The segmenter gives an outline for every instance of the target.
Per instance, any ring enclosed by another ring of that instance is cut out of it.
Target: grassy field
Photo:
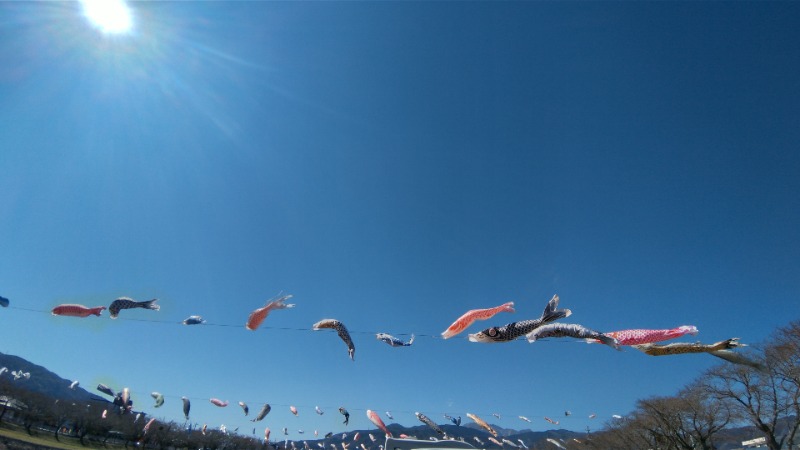
[[[8,443],[15,446],[9,448],[23,448],[38,449],[45,448],[69,450],[84,450],[97,447],[112,449],[120,449],[125,447],[108,444],[92,443],[85,446],[81,444],[78,438],[64,436],[60,436],[58,442],[52,433],[37,432],[32,436],[27,433],[24,429],[4,423],[0,428],[0,448],[3,448],[2,443],[7,440],[16,441]],[[21,443],[29,444],[29,447]]]

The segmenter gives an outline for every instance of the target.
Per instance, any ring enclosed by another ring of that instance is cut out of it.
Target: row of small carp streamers
[[[113,403],[117,408],[117,413],[121,414],[130,413],[132,406],[129,388],[123,388],[121,392],[116,392],[104,384],[99,384],[97,390],[114,398]],[[472,413],[465,414],[478,425],[492,435],[488,439],[501,447],[505,443],[514,447],[520,447],[514,443],[505,439],[501,442],[497,440],[498,433],[489,423]],[[422,413],[414,412],[417,419],[435,431],[443,438],[449,438],[445,431],[431,419]],[[393,437],[378,413],[371,410],[366,410],[366,417],[388,436]],[[269,403],[263,405],[261,409],[252,422],[258,422],[264,419],[272,409]],[[183,410],[186,420],[190,420],[191,401],[186,397],[182,397]],[[164,395],[158,392],[152,392],[151,395],[155,401],[154,407],[158,408],[164,405]],[[221,408],[227,407],[230,402],[214,398],[209,398],[210,403]],[[343,425],[349,424],[350,414],[346,408],[338,407],[339,413],[344,416]],[[461,426],[461,416],[453,417],[446,414],[443,416],[457,426]],[[244,402],[238,402],[245,416],[249,416],[249,406]],[[288,408],[294,416],[298,415],[298,410],[294,405]],[[544,420],[556,425],[560,422],[544,416]],[[154,419],[150,419],[142,431],[146,433]],[[265,429],[265,440],[269,442],[270,434],[270,428]],[[324,411],[317,405],[314,411],[319,415],[323,415]],[[73,381],[69,386],[72,390],[79,385],[79,381]],[[360,435],[357,431],[353,437],[352,442],[358,442]],[[531,423],[530,419],[524,416],[517,416],[521,420]],[[386,410],[385,414],[388,418],[394,420],[392,413]],[[367,433],[372,443],[377,441],[374,435]],[[328,438],[332,437],[333,433],[329,432],[323,437]],[[288,428],[284,427],[283,434],[288,436]],[[101,417],[106,418],[108,411],[104,410]],[[203,424],[202,431],[205,435],[207,426]],[[347,433],[342,433],[342,440],[347,439]],[[473,437],[478,443],[485,444],[477,437]],[[500,419],[500,414],[492,413],[495,418]],[[223,424],[219,430],[226,432],[226,428]],[[141,414],[137,414],[134,423],[139,420]],[[566,416],[572,415],[570,411],[564,411]],[[344,450],[350,445],[343,442]],[[319,432],[315,430],[313,434],[316,438]],[[588,417],[592,419],[597,417],[593,414]],[[402,433],[399,437],[404,438],[408,437]],[[525,443],[520,441],[521,446],[525,447]],[[621,419],[620,415],[613,418]],[[303,435],[303,430],[297,430]],[[323,444],[318,443],[322,449]]]
[[[468,335],[469,341],[480,343],[497,343],[513,341],[523,336],[531,343],[541,339],[570,337],[580,339],[590,343],[600,343],[619,350],[621,346],[631,346],[649,355],[658,356],[692,353],[708,353],[734,363],[760,368],[759,364],[731,350],[743,346],[736,337],[710,344],[694,343],[675,343],[664,345],[655,343],[691,334],[695,335],[699,332],[695,326],[684,325],[669,329],[631,329],[603,333],[578,324],[555,322],[571,315],[571,310],[558,308],[559,298],[556,294],[547,303],[541,316],[536,319],[518,321],[499,326],[494,326]],[[140,308],[156,311],[160,309],[156,299],[145,301],[136,301],[126,297],[122,297],[113,301],[108,308],[103,306],[89,307],[77,304],[61,304],[51,310],[54,315],[86,318],[91,315],[100,316],[107,308],[112,319],[116,319],[123,309]],[[502,312],[515,313],[514,302],[508,302],[495,307],[469,310],[454,321],[440,336],[445,340],[460,334],[478,320],[487,320]],[[246,329],[255,330],[261,325],[272,311],[293,308],[295,304],[285,303],[293,296],[283,295],[270,300],[263,306],[252,311],[245,324]],[[353,361],[355,357],[355,344],[345,324],[335,319],[323,319],[313,324],[312,330],[333,329],[347,346],[348,356]],[[414,334],[407,342],[386,333],[377,333],[376,338],[393,347],[408,347],[414,343]],[[187,325],[201,325],[207,322],[201,316],[191,315],[182,322]],[[1,304],[8,305],[7,299]]]

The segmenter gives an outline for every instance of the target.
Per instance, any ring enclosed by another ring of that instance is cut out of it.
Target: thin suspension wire
[[[182,321],[175,321],[119,317],[115,320],[135,322],[153,323],[185,326]],[[283,327],[273,326],[263,326],[259,329],[289,331],[319,331],[312,328]],[[209,401],[209,398],[196,396],[184,396],[168,393],[162,393],[163,397],[178,399],[185,397],[192,401],[200,402]],[[9,306],[8,309],[44,314],[53,314],[49,311],[15,306]],[[418,337],[425,337],[444,340],[440,335],[435,334],[398,333],[397,336],[409,336],[413,334]],[[245,328],[241,325],[205,322],[201,325],[231,328]],[[582,340],[563,340],[540,339],[537,341],[544,341],[562,343],[586,343]],[[350,334],[373,335],[377,332],[369,331],[353,330]],[[363,412],[368,408],[347,406],[348,410]],[[338,406],[323,405],[321,407],[327,410],[336,411]],[[145,397],[149,397],[150,393],[138,391],[130,392]],[[256,405],[264,403],[259,401],[247,400],[241,400],[246,403]],[[430,414],[458,414],[451,411],[437,411]],[[396,410],[394,414],[412,414],[412,411]],[[283,407],[287,408],[292,405],[270,403],[275,407]],[[496,414],[488,412],[476,412],[483,417]],[[513,414],[502,414],[508,417],[517,418],[520,416]],[[310,405],[298,405],[304,409],[312,409]],[[573,419],[571,415],[560,419]],[[324,331],[335,332],[333,329]],[[466,335],[460,338],[467,339]]]
[[[153,323],[175,325],[184,325],[182,321],[173,321],[153,319],[129,318],[119,317],[113,320],[136,322]],[[262,325],[258,329],[288,331],[323,331],[336,332],[332,330],[315,330],[310,327],[282,327],[278,326]],[[396,333],[395,336],[408,336],[423,337],[444,340],[439,334],[416,333]],[[231,324],[204,322],[203,324],[191,325],[192,326],[204,326],[234,328],[244,328],[244,326]],[[567,339],[553,340],[546,338],[542,339],[538,339],[537,342],[542,341],[565,343],[586,343],[582,340],[571,340]],[[52,312],[43,310],[13,306],[7,308],[12,309],[47,314]],[[350,334],[365,335],[374,335],[380,333],[375,331],[353,330],[348,330]],[[467,336],[460,336],[461,339],[467,339]],[[523,341],[522,338],[517,340]]]

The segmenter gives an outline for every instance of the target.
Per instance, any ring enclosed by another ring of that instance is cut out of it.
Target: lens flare
[[[131,31],[133,24],[131,11],[127,4],[122,0],[81,0],[84,16],[89,20],[91,24],[99,29],[106,34],[121,34]]]

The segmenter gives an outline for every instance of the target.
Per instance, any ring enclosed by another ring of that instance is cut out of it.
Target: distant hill
[[[521,439],[526,447],[547,438],[568,440],[573,438],[584,439],[586,434],[567,430],[552,430],[535,432],[530,430],[516,430],[503,428],[491,423],[491,425],[498,433],[498,440],[506,439],[518,446]],[[462,438],[476,447],[482,447],[474,437],[478,437],[487,446],[494,446],[488,439],[488,433],[473,423],[459,425],[439,424],[440,428],[449,436]],[[391,424],[386,427],[396,436],[402,434],[425,440],[440,437],[433,429],[425,425],[410,427],[404,427],[398,424]],[[365,430],[362,434],[370,432],[375,433],[375,430]]]
[[[79,386],[74,389],[69,388],[72,381],[60,377],[42,366],[37,365],[17,356],[0,353],[0,371],[3,366],[9,369],[0,376],[0,387],[4,383],[12,383],[19,387],[23,387],[27,390],[43,394],[66,401],[98,401],[107,402],[107,399],[91,393]],[[11,375],[12,371],[30,372],[30,379],[21,378],[17,380]]]
[[[504,438],[522,432],[529,431],[531,430],[524,430],[520,431],[515,429],[505,428],[495,424],[490,424],[494,430],[498,433],[499,437]],[[484,433],[486,432],[483,429],[475,423],[469,419],[465,417],[460,427],[473,429],[478,430]]]

